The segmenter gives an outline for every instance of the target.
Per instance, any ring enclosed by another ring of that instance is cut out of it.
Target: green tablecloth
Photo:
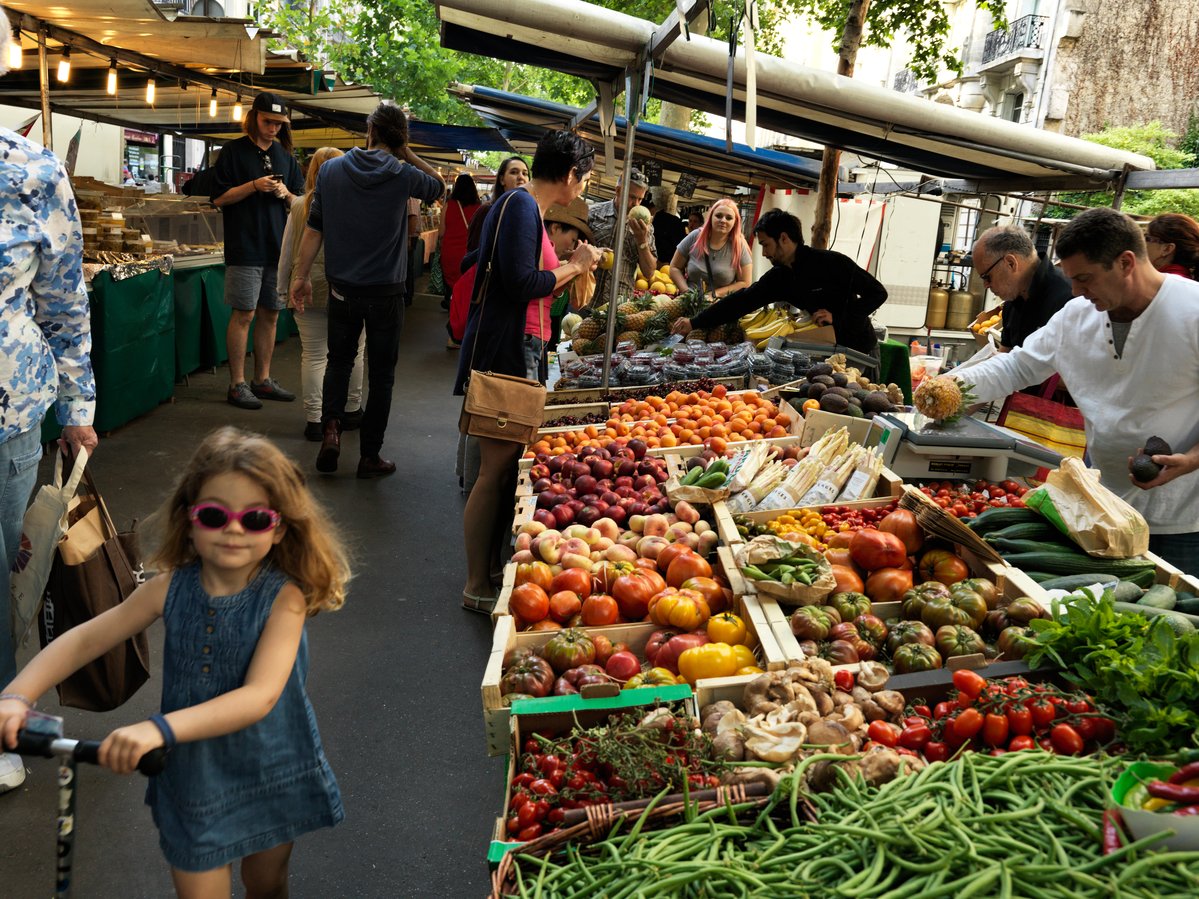
[[[176,328],[175,333],[175,379],[179,380],[202,367],[202,336],[204,311],[204,278],[206,268],[176,269],[173,273]]]
[[[100,272],[92,281],[91,316],[93,347],[91,356],[97,384],[97,407],[95,427],[99,432],[111,430],[149,411],[172,396],[175,377],[175,314],[173,277],[156,270],[115,282],[107,271]]]
[[[899,386],[904,396],[906,404],[910,405],[912,401],[911,373],[909,357],[909,348],[907,344],[893,339],[888,339],[879,343],[880,363],[880,380],[883,384],[894,383]]]

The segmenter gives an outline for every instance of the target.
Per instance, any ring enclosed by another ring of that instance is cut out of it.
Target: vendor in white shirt
[[[1112,209],[1094,208],[1079,214],[1062,232],[1056,247],[1062,271],[1070,279],[1074,297],[1023,345],[970,368],[967,378],[980,401],[997,400],[1059,372],[1084,418],[1090,463],[1100,470],[1102,483],[1140,511],[1150,526],[1150,550],[1190,574],[1199,575],[1199,437],[1199,283],[1156,271],[1149,261],[1141,229],[1130,218]],[[1176,453],[1152,457],[1164,469],[1155,480],[1141,484],[1131,479],[1129,461],[1153,435],[1163,438]]]

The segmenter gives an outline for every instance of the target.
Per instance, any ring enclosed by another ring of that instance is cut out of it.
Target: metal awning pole
[[[626,89],[626,131],[621,188],[615,200],[616,221],[613,232],[614,246],[614,261],[610,276],[607,325],[602,374],[601,388],[606,391],[610,387],[611,360],[614,347],[621,280],[627,225],[626,219],[637,124],[641,99],[641,86],[638,80],[642,67],[638,65],[629,71]]]
[[[43,140],[43,146],[48,150],[53,151],[52,123],[49,93],[49,76],[46,41],[46,30],[44,25],[37,30],[38,41],[39,79]]]

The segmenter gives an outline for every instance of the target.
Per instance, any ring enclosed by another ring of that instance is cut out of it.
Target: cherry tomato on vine
[[[930,741],[924,747],[923,751],[926,758],[929,762],[946,761],[949,756],[949,749],[946,743],[938,741]]]
[[[963,742],[972,738],[979,732],[984,723],[984,716],[976,709],[970,708],[962,711],[953,722],[953,735]]]
[[[1009,723],[1005,714],[988,713],[985,717],[982,732],[982,740],[985,745],[997,748],[1006,745],[1009,734]]]
[[[540,796],[547,795],[555,795],[558,791],[549,780],[541,778],[533,781],[529,784],[529,789],[535,794]]]
[[[904,748],[912,750],[922,750],[927,746],[931,739],[932,734],[930,729],[921,719],[919,723],[909,724],[903,729],[898,738],[898,745]]]
[[[1055,724],[1050,734],[1050,739],[1054,752],[1063,755],[1077,755],[1082,752],[1084,744],[1083,740],[1075,728],[1068,724]]]
[[[1035,730],[1040,731],[1049,727],[1056,718],[1056,706],[1044,698],[1037,698],[1029,706],[1033,724]]]
[[[517,839],[522,842],[528,842],[540,836],[543,829],[541,824],[537,823],[523,829],[517,834]]]
[[[1033,718],[1031,710],[1021,705],[1016,705],[1007,708],[1006,715],[1010,731],[1015,736],[1027,736],[1033,732]]]
[[[954,671],[952,678],[953,686],[963,693],[973,698],[979,696],[987,685],[986,679],[974,671],[967,669],[959,669]]]
[[[932,714],[928,705],[921,704],[914,706],[912,710],[915,715],[928,719],[932,717]]]
[[[956,707],[956,703],[944,702],[939,702],[934,707],[932,717],[936,720],[940,720],[949,716]]]
[[[867,730],[867,738],[890,748],[895,747],[898,743],[900,731],[896,726],[884,721],[878,720],[870,723]]]

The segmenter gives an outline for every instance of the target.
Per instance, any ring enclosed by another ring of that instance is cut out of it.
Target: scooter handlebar
[[[92,740],[76,740],[61,738],[18,730],[16,751],[20,754],[49,758],[69,756],[80,762],[98,764],[98,752],[101,742]],[[168,752],[165,748],[159,747],[143,755],[137,766],[137,770],[144,775],[150,777],[158,775],[165,769]]]

